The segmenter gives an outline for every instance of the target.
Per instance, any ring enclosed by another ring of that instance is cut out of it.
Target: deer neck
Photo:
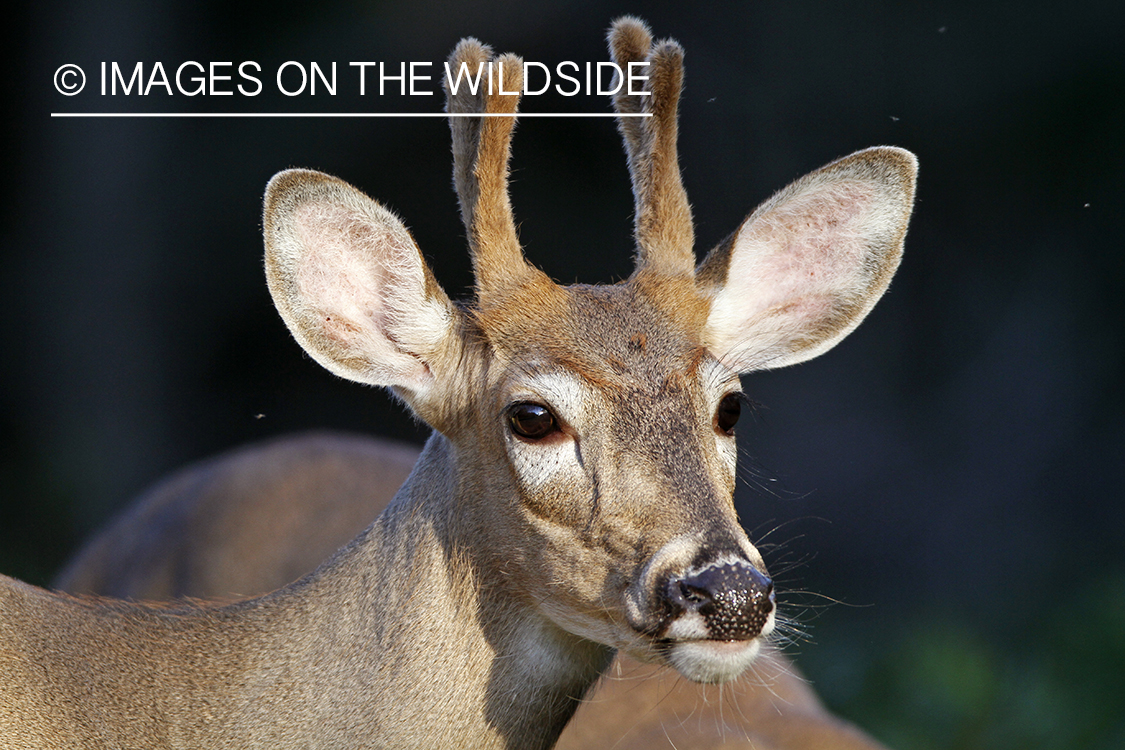
[[[368,530],[299,587],[300,597],[325,598],[325,605],[312,608],[323,621],[317,628],[324,642],[314,645],[305,659],[316,660],[318,652],[337,651],[336,659],[356,666],[352,685],[339,690],[364,705],[354,707],[357,725],[365,714],[381,739],[374,744],[387,746],[536,748],[552,746],[587,690],[612,660],[612,650],[562,630],[501,583],[507,572],[486,569],[473,554],[476,498],[462,496],[466,491],[457,481],[456,457],[448,440],[435,431],[411,475],[390,506]],[[342,675],[338,662],[330,681],[340,686]],[[319,680],[309,680],[314,691]]]

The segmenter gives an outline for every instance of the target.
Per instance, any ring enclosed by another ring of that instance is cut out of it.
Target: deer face
[[[739,525],[732,502],[736,456],[734,430],[742,393],[737,372],[724,365],[701,344],[702,306],[668,304],[685,293],[683,282],[667,281],[561,288],[547,282],[514,293],[492,311],[476,316],[491,359],[487,365],[490,396],[466,429],[450,436],[466,463],[481,466],[473,482],[483,494],[512,501],[488,508],[478,527],[488,546],[502,552],[509,585],[561,628],[647,660],[672,661],[694,679],[717,682],[740,672],[773,626],[772,590],[760,556]],[[495,453],[503,451],[504,466],[497,468]]]

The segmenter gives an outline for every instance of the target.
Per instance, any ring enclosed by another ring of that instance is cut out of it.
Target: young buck
[[[610,32],[616,62],[649,61],[648,96],[617,95],[616,110],[653,116],[620,119],[636,198],[637,271],[625,282],[610,286],[557,286],[523,259],[507,195],[507,161],[518,95],[462,89],[448,100],[452,114],[500,115],[452,119],[456,184],[477,280],[472,304],[455,306],[439,287],[406,229],[389,211],[340,180],[310,171],[283,171],[267,187],[264,216],[268,283],[282,318],[313,358],[347,379],[390,387],[435,430],[392,505],[349,545],[301,581],[259,598],[227,604],[148,605],[52,594],[8,579],[0,581],[0,735],[13,747],[307,747],[549,747],[617,649],[645,661],[667,664],[697,683],[731,681],[750,665],[775,626],[773,591],[760,557],[738,524],[732,502],[740,373],[796,363],[829,349],[861,321],[888,284],[898,261],[912,203],[915,163],[910,153],[886,147],[859,152],[812,173],[771,198],[695,269],[690,211],[679,177],[675,144],[682,51],[671,41],[653,45],[644,25],[624,18]],[[476,69],[491,53],[472,39],[456,48],[451,62]],[[518,57],[500,57],[507,89],[521,89]]]

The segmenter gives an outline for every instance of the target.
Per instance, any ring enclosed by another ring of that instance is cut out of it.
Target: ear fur
[[[267,188],[264,203],[265,262],[268,285],[278,311],[298,342],[318,362],[337,375],[361,383],[405,389],[408,394],[424,395],[434,383],[431,367],[444,347],[452,342],[456,313],[446,294],[439,288],[408,230],[391,212],[345,182],[315,171],[288,170],[273,176]]]
[[[745,220],[738,230],[710,253],[697,270],[697,284],[711,302],[705,338],[711,353],[739,372],[776,368],[804,361],[829,350],[860,323],[888,286],[901,257],[904,238],[913,203],[917,163],[911,152],[891,147],[878,147],[853,153],[798,180],[766,201]]]

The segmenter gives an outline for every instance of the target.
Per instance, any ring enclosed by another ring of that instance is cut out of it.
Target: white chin
[[[745,641],[726,641],[700,640],[680,642],[673,645],[668,654],[668,659],[672,666],[685,677],[693,681],[703,683],[723,683],[736,678],[744,672],[755,659],[760,651],[762,641],[758,638]]]

